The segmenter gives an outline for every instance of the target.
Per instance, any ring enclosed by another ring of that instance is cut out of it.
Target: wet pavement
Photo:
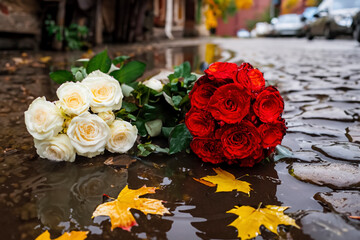
[[[76,230],[90,231],[88,239],[234,239],[237,235],[236,229],[228,226],[236,216],[224,213],[234,206],[249,205],[256,208],[260,203],[291,207],[286,211],[302,228],[279,227],[280,239],[360,239],[360,221],[349,217],[359,215],[360,158],[360,46],[353,40],[342,40],[328,41],[320,39],[310,42],[304,39],[222,39],[214,38],[209,40],[190,40],[161,43],[144,46],[108,46],[111,56],[129,54],[149,64],[144,78],[156,73],[162,68],[169,68],[189,60],[195,71],[199,72],[210,62],[217,61],[249,62],[261,70],[269,84],[277,86],[285,101],[285,114],[288,130],[274,163],[260,164],[251,169],[232,166],[220,167],[251,183],[254,190],[249,197],[241,193],[214,193],[214,189],[200,184],[192,179],[214,174],[212,164],[203,164],[196,156],[184,153],[173,156],[155,155],[139,160],[127,169],[115,168],[102,163],[109,157],[114,155],[109,153],[93,159],[78,157],[75,163],[54,163],[36,156],[31,136],[26,132],[23,113],[34,98],[45,95],[47,99],[54,100],[57,85],[51,82],[48,76],[49,70],[65,68],[84,53],[79,52],[71,53],[27,52],[27,57],[19,52],[0,52],[0,67],[0,119],[1,123],[0,134],[0,211],[1,239],[34,239],[45,230],[49,230],[54,238],[67,231]],[[111,232],[108,217],[91,218],[92,213],[98,204],[102,203],[103,194],[115,197],[126,184],[131,188],[138,188],[144,185],[161,188],[151,197],[167,201],[165,205],[172,214],[164,216],[145,215],[136,210],[132,210],[138,223],[130,233],[118,228]],[[262,235],[255,239],[273,239],[278,237],[262,228]],[[53,57],[49,62],[40,60],[45,56]]]

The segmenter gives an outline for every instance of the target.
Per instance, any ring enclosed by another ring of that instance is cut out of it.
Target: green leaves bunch
[[[71,71],[63,70],[56,71],[50,73],[51,79],[59,84],[69,81],[81,81],[90,73],[96,70],[106,73],[118,80],[121,85],[124,96],[122,107],[116,114],[117,117],[130,122],[138,128],[138,132],[141,137],[138,147],[137,155],[142,156],[147,156],[153,152],[158,152],[172,154],[180,152],[189,148],[192,137],[184,123],[185,115],[190,108],[190,101],[188,95],[197,79],[196,75],[191,73],[191,67],[188,61],[174,68],[174,72],[168,76],[168,83],[164,84],[163,88],[160,92],[150,88],[138,81],[145,71],[146,67],[145,63],[138,61],[132,60],[127,56],[119,56],[111,60],[106,49],[90,59],[81,59],[77,61],[78,66],[72,66]],[[161,133],[157,138],[167,138],[168,146],[161,147],[153,143],[149,130],[153,127],[157,128],[161,127]]]
[[[185,115],[190,108],[190,103],[188,94],[197,78],[195,74],[191,74],[191,68],[189,63],[186,62],[174,68],[174,73],[168,76],[169,82],[163,86],[162,92],[158,92],[143,85],[142,84],[138,85],[132,93],[138,105],[137,118],[134,123],[137,127],[141,136],[145,138],[149,138],[149,134],[146,128],[146,123],[159,119],[160,119],[162,123],[161,136],[168,139],[168,149],[161,149],[150,142],[138,146],[139,150],[140,150],[139,155],[144,156],[149,154],[152,152],[161,152],[168,151],[169,154],[177,153],[188,148],[192,138],[190,133],[184,123]]]

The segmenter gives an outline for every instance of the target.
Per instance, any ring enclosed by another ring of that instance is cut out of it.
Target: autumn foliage
[[[156,187],[148,187],[144,186],[139,189],[133,190],[128,188],[128,186],[124,186],[126,187],[119,193],[118,198],[113,201],[104,203],[99,205],[93,213],[93,217],[100,216],[109,216],[111,220],[111,230],[118,227],[128,231],[130,231],[132,226],[137,225],[136,221],[129,209],[135,209],[139,210],[145,214],[157,214],[162,215],[170,212],[163,205],[161,200],[152,199],[146,198],[140,198],[138,197],[147,194],[151,194],[155,193]]]

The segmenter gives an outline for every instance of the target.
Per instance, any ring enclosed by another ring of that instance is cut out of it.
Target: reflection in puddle
[[[102,202],[103,194],[111,196],[116,196],[127,183],[127,170],[116,171],[112,168],[101,165],[99,166],[80,166],[69,164],[46,172],[37,172],[42,175],[47,179],[42,188],[32,193],[36,196],[36,203],[38,210],[38,215],[42,224],[52,229],[65,228],[61,230],[73,229],[77,226],[87,226],[92,224],[91,216],[94,209]],[[71,223],[66,225],[63,223]]]

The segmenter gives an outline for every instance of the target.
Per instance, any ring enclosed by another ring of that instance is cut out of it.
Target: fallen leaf
[[[13,73],[17,70],[16,66],[9,64],[11,63],[7,63],[5,64],[5,68],[9,73]]]
[[[52,57],[50,56],[43,56],[45,57],[40,57],[39,61],[42,63],[47,63],[52,60]]]
[[[242,206],[240,207],[236,206],[232,209],[226,212],[234,214],[238,216],[238,218],[228,225],[237,228],[238,232],[238,237],[242,239],[250,239],[254,238],[260,234],[259,226],[263,225],[269,230],[277,235],[277,228],[279,224],[287,225],[291,225],[300,228],[295,222],[296,221],[283,213],[288,207],[276,206],[272,205],[268,205],[264,208],[260,208],[256,209],[249,206]]]
[[[206,181],[202,179],[192,178],[195,180],[207,186],[212,187],[214,187],[218,184],[211,183],[213,182]]]
[[[13,57],[12,59],[16,66],[17,65],[27,65],[31,63],[32,61],[26,58],[17,57]]]
[[[250,196],[250,191],[252,190],[250,187],[251,184],[247,182],[239,180],[236,179],[234,175],[220,168],[215,168],[217,169],[212,169],[218,174],[214,176],[207,176],[199,179],[193,178],[197,181],[208,186],[213,187],[217,186],[216,192],[230,192],[234,190],[235,190],[246,193]]]
[[[87,238],[88,231],[72,231],[69,233],[65,233],[61,236],[53,240],[83,240]],[[50,235],[50,234],[47,230],[44,232],[35,239],[36,240],[51,240]]]
[[[137,161],[136,158],[130,156],[125,154],[121,154],[114,157],[109,157],[109,158],[105,160],[104,164],[106,165],[118,167],[123,167],[127,168],[133,163]]]
[[[95,54],[92,50],[93,49],[88,49],[87,52],[83,53],[81,56],[81,58],[85,58],[89,59],[93,57]]]
[[[135,219],[129,209],[136,209],[141,211],[145,214],[157,214],[162,215],[170,212],[163,205],[161,200],[152,199],[146,198],[139,198],[139,196],[151,193],[155,193],[156,187],[148,187],[144,186],[138,189],[134,190],[128,188],[128,186],[124,186],[126,187],[119,193],[118,197],[114,201],[101,204],[97,207],[93,214],[93,217],[100,216],[109,216],[112,224],[111,229],[112,230],[117,227],[121,228],[125,230],[130,231],[131,227],[137,224]]]

